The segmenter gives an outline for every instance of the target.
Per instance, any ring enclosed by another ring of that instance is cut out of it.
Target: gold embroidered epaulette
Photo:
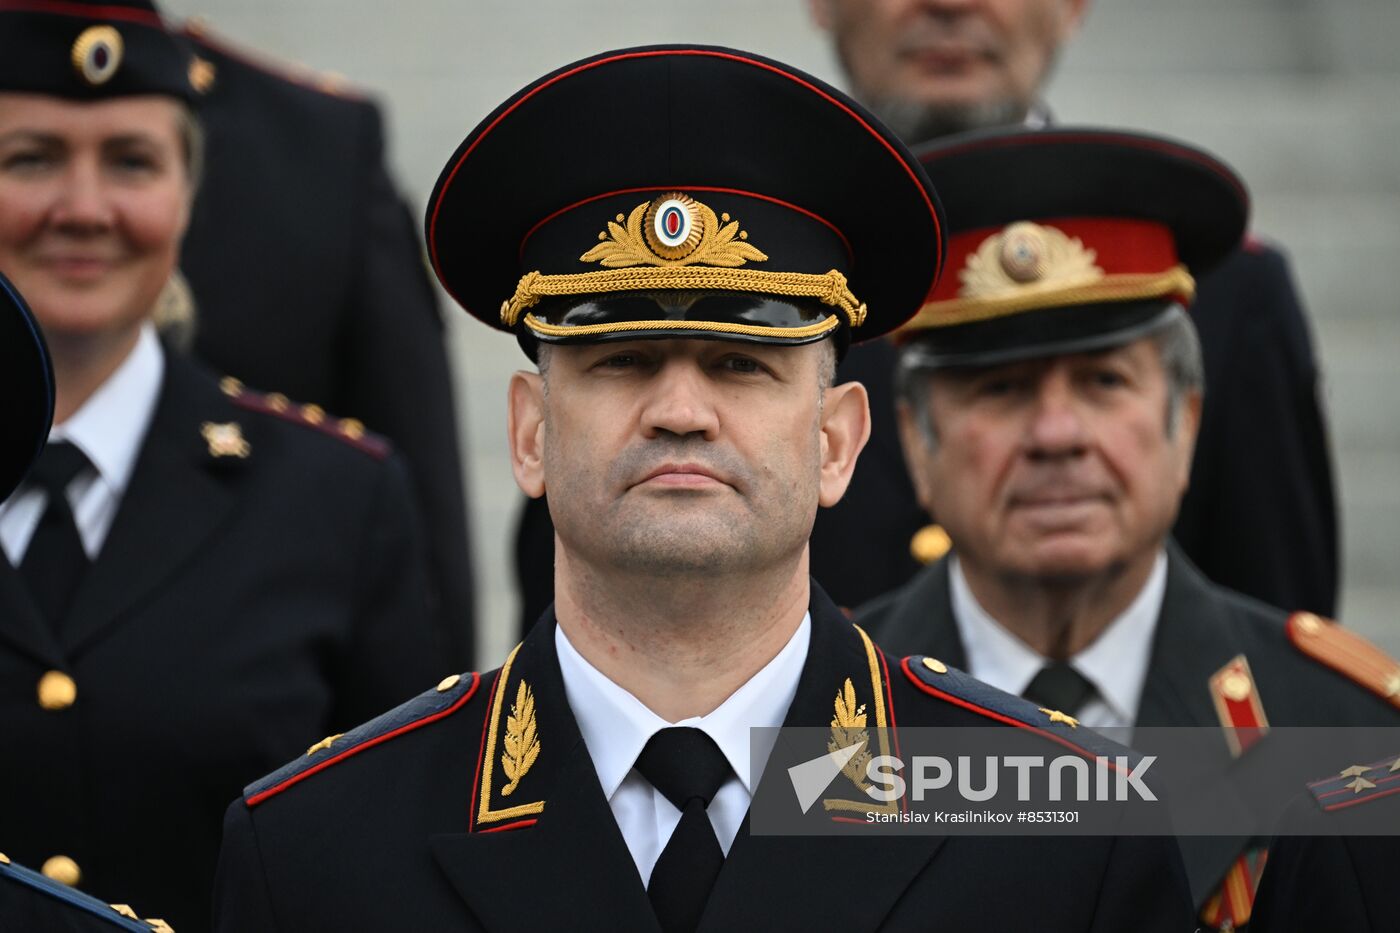
[[[462,709],[475,694],[480,682],[479,673],[449,675],[434,687],[396,708],[346,733],[329,736],[310,746],[305,754],[243,789],[245,805],[252,808],[335,764],[409,732],[414,731],[446,717]]]
[[[385,439],[369,431],[358,419],[333,417],[317,404],[297,404],[280,393],[265,394],[248,389],[237,378],[225,377],[220,382],[221,391],[241,408],[275,416],[287,421],[307,426],[340,440],[378,459],[385,459],[390,454],[390,445]]]
[[[356,101],[368,100],[363,92],[351,84],[345,76],[332,72],[320,72],[301,64],[275,60],[264,53],[238,47],[222,36],[214,36],[208,23],[203,17],[192,17],[181,25],[179,32],[194,43],[196,50],[202,46],[280,79],[330,96]],[[191,81],[200,93],[206,93],[217,84],[218,76],[214,65],[206,59],[196,56],[191,66]]]
[[[1400,709],[1400,662],[1360,635],[1312,613],[1298,612],[1289,617],[1286,628],[1289,639],[1304,654],[1344,675],[1382,698],[1393,706]]]

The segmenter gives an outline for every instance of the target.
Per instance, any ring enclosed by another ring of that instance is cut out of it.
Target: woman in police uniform
[[[56,380],[54,430],[36,467],[0,511],[0,729],[8,750],[0,778],[0,852],[102,898],[143,904],[186,933],[205,927],[223,808],[252,779],[318,740],[411,696],[439,675],[426,602],[421,542],[402,469],[383,443],[350,421],[215,377],[161,345],[150,318],[175,268],[197,181],[200,144],[190,60],[148,2],[108,0],[98,3],[0,3],[0,267],[31,304],[52,353]]]

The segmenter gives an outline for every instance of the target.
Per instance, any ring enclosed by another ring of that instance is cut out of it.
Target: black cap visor
[[[990,366],[1053,356],[1091,352],[1119,347],[1162,330],[1186,312],[1179,303],[1168,299],[1149,300],[1049,308],[956,326],[916,332],[904,346],[900,365],[907,370],[924,370]]]

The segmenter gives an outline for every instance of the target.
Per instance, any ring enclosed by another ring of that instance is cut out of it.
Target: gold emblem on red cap
[[[958,295],[963,298],[996,298],[1018,293],[1028,289],[1063,288],[1090,284],[1103,278],[1105,273],[1096,263],[1096,251],[1085,248],[1081,240],[1069,237],[1058,229],[1029,222],[1018,222],[987,238],[976,251],[970,254],[960,275],[961,287]]]
[[[72,46],[71,59],[76,72],[89,86],[100,86],[110,80],[120,67],[124,50],[124,44],[120,33],[112,26],[102,25],[87,28],[78,37]]]

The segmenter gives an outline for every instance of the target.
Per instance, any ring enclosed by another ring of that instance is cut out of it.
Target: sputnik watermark
[[[995,799],[1001,791],[1003,772],[1014,772],[1016,800],[1024,803],[1034,798],[1055,801],[1094,802],[1141,800],[1151,802],[1159,799],[1142,779],[1157,757],[1145,756],[1133,761],[1126,756],[1087,758],[1079,755],[1043,756],[1016,755],[973,757],[914,756],[908,763],[893,755],[871,756],[864,770],[866,785],[860,789],[874,801],[887,805],[908,795],[920,803],[929,792],[954,790],[963,799],[977,804]],[[834,779],[863,748],[862,742],[820,756],[787,769],[803,813],[807,813]]]

